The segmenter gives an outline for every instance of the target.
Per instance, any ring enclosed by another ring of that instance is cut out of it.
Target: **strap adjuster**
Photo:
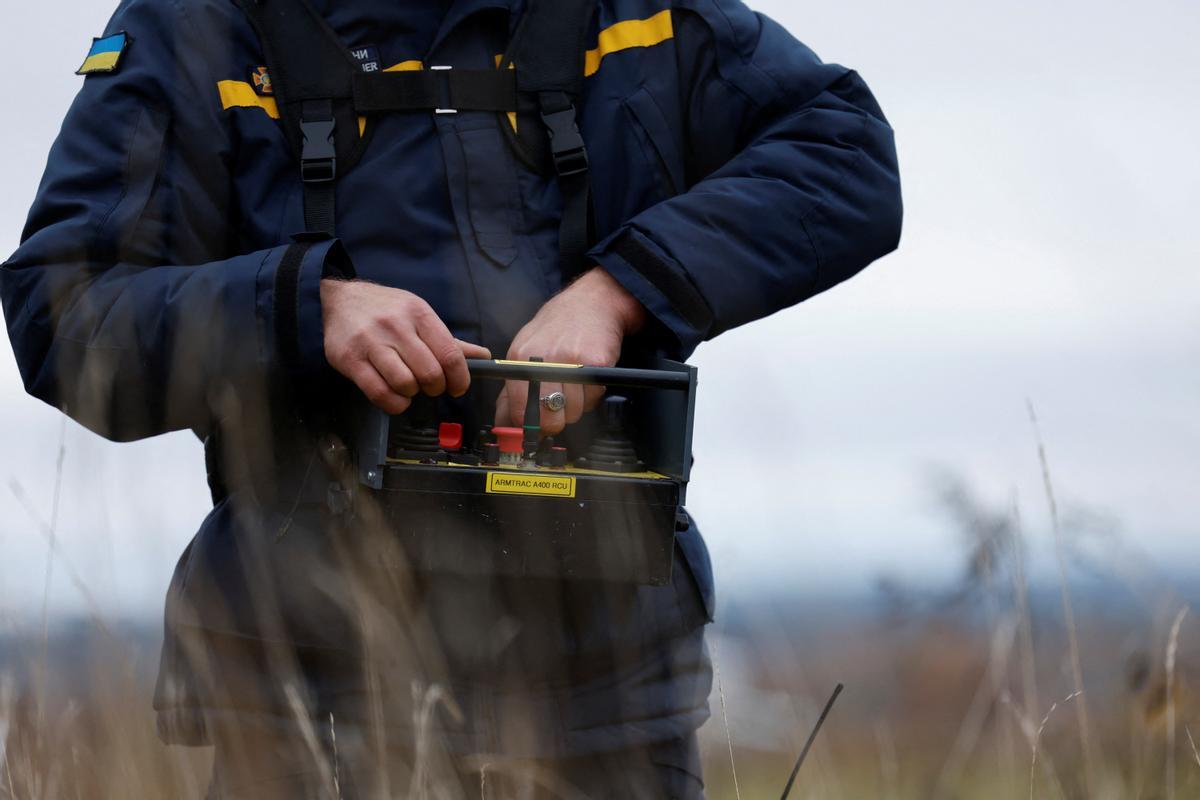
[[[559,111],[541,113],[541,117],[549,133],[551,150],[556,170],[560,177],[569,177],[586,172],[590,166],[585,143],[578,128],[574,105],[567,108]]]
[[[322,183],[331,182],[336,179],[336,150],[334,136],[336,122],[332,119],[327,120],[303,121],[300,125],[303,141],[301,160],[302,180],[306,183]]]
[[[443,80],[439,82],[440,103],[444,106],[434,109],[434,113],[438,115],[450,115],[457,114],[458,110],[452,107],[452,92],[449,75],[445,75]],[[428,67],[431,72],[448,72],[454,68],[448,65],[437,65]]]

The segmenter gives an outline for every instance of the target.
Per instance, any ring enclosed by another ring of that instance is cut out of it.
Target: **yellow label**
[[[576,494],[576,478],[563,475],[525,474],[502,472],[488,472],[487,490],[488,494],[502,494],[574,498]]]
[[[584,365],[576,364],[550,363],[548,362],[527,362],[507,360],[496,360],[495,364],[510,366],[523,366],[544,367],[574,369],[582,369]]]

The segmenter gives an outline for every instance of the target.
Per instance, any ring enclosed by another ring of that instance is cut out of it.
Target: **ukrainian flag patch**
[[[110,36],[95,39],[91,48],[84,62],[76,73],[78,75],[86,75],[115,73],[120,67],[123,55],[132,41],[126,32],[121,32]]]

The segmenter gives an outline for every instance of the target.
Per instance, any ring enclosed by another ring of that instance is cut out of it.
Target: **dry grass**
[[[1114,612],[1079,603],[1070,579],[1074,531],[1061,518],[1041,434],[1036,435],[1059,570],[1059,608],[1032,595],[1025,566],[1025,531],[1017,502],[1000,512],[986,508],[954,481],[943,486],[943,500],[964,540],[966,567],[963,584],[948,594],[891,592],[883,609],[810,614],[805,605],[743,609],[738,623],[722,622],[713,641],[720,717],[702,731],[709,795],[713,799],[777,798],[831,685],[845,682],[847,689],[800,772],[792,797],[829,800],[961,798],[975,800],[1200,798],[1200,755],[1192,734],[1200,708],[1190,689],[1200,668],[1199,637],[1188,636],[1188,607],[1158,581],[1158,594]],[[206,749],[169,748],[159,744],[149,703],[158,647],[94,613],[87,625],[55,633],[40,622],[0,643],[0,800],[56,800],[60,798],[202,798],[208,786],[211,755]],[[365,735],[380,764],[395,761],[384,721],[407,713],[416,732],[414,746],[397,768],[382,771],[367,797],[454,798],[443,775],[447,760],[431,730],[435,714],[459,714],[437,679],[440,667],[430,630],[395,620],[410,594],[406,563],[382,535],[367,566],[348,553],[345,561],[361,578],[344,602],[361,627],[372,665],[387,665],[388,675],[372,670],[364,679],[376,699]],[[313,717],[300,690],[286,682],[293,663],[273,663],[302,731],[310,760],[333,798],[342,796],[340,720]],[[514,770],[550,797],[581,797],[550,774],[484,754],[471,778],[484,796]],[[10,486],[47,542],[49,569],[62,568],[94,610],[87,587],[58,552],[53,522],[40,519],[18,483]],[[400,692],[383,690],[394,674],[424,676]],[[1129,580],[1128,563],[1113,568],[1114,581]],[[387,527],[365,510],[367,532]],[[379,607],[379,596],[393,599],[389,609]]]
[[[1178,617],[1156,647],[1136,621],[1083,617],[1078,638],[1097,710],[1093,732],[1110,760],[1103,772],[1088,777],[1075,727],[1062,712],[1080,697],[1072,691],[1042,709],[1023,709],[1018,701],[1023,681],[1012,625],[999,634],[955,615],[931,615],[889,627],[867,616],[838,631],[752,629],[719,641],[723,687],[729,706],[728,728],[717,719],[703,731],[710,798],[777,798],[831,679],[845,679],[848,688],[800,773],[793,798],[857,798],[1069,798],[1200,797],[1200,761],[1190,731],[1200,710],[1189,690],[1200,657]],[[94,631],[76,646],[88,659],[85,670],[53,659],[48,671],[21,670],[0,681],[0,732],[6,732],[0,797],[28,799],[70,797],[203,798],[209,758],[207,751],[162,747],[156,739],[148,702],[155,653],[149,645],[136,653],[120,636]],[[1073,685],[1059,628],[1048,618],[1034,623],[1039,635],[1038,679],[1052,692]],[[1160,653],[1148,676],[1121,677],[1125,660],[1111,642],[1143,639],[1145,654]],[[421,765],[437,763],[436,754],[420,752],[416,770],[387,797],[433,797],[431,779]],[[337,761],[326,761],[315,730],[308,732],[314,758],[331,786],[338,786]],[[416,688],[416,714],[425,721],[444,699],[436,689]],[[482,785],[506,767],[484,762],[478,772]],[[1002,747],[1008,730],[1023,744],[1014,759]],[[797,716],[790,711],[798,699],[804,712]],[[1185,727],[1177,743],[1172,725]],[[330,720],[330,733],[336,742],[336,720]],[[553,796],[571,796],[567,786]],[[51,652],[64,652],[59,640]]]
[[[1084,774],[1089,796],[1095,796],[1097,789],[1093,782],[1093,776],[1099,767],[1100,759],[1092,737],[1088,697],[1085,692],[1075,616],[1069,580],[1064,538],[1054,486],[1045,445],[1039,427],[1035,410],[1031,401],[1027,401],[1027,409],[1036,440],[1038,455],[1054,538],[1070,664],[1074,687],[1076,716],[1085,765]]]

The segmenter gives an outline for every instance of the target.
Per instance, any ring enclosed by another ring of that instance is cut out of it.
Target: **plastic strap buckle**
[[[544,112],[540,115],[550,135],[550,145],[556,170],[560,177],[569,177],[586,172],[590,166],[586,146],[578,128],[574,105],[562,110],[551,112]]]
[[[331,182],[336,179],[336,149],[334,141],[335,121],[331,120],[303,121],[300,126],[303,139],[301,162],[302,180],[306,183],[322,183]]]

